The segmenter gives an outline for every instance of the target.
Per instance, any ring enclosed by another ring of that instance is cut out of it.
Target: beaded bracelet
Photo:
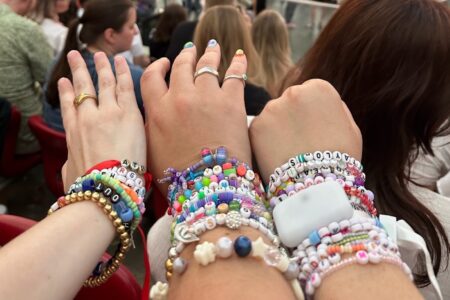
[[[310,278],[310,280],[306,283],[305,290],[306,294],[310,296],[313,295],[325,278],[326,278],[335,272],[340,270],[348,266],[353,264],[366,265],[370,262],[371,264],[386,263],[392,264],[397,266],[401,268],[411,281],[413,280],[412,272],[408,266],[399,258],[388,256],[382,256],[369,253],[361,251],[356,253],[355,257],[345,259],[331,266],[325,271],[320,274],[318,273],[313,273]]]
[[[266,244],[260,236],[256,241],[252,241],[246,236],[239,236],[233,242],[228,236],[223,236],[217,240],[216,244],[206,241],[195,246],[194,257],[195,261],[201,265],[206,266],[211,263],[215,262],[217,256],[224,259],[231,257],[234,251],[238,257],[244,258],[249,256],[261,259],[270,267],[274,267],[283,274],[285,278],[289,281],[293,289],[297,299],[304,299],[303,293],[297,280],[296,279],[299,273],[299,268],[296,263],[290,261],[283,248]],[[187,261],[181,257],[176,257],[173,262],[166,262],[166,266],[169,270],[181,275],[184,273],[188,265]],[[161,294],[167,294],[167,291],[161,291],[161,284],[157,285],[152,289],[154,298],[159,290]],[[168,285],[164,286],[168,289]]]
[[[139,197],[135,191],[122,183],[118,180],[107,175],[103,175],[99,173],[92,173],[80,178],[74,186],[73,192],[86,191],[94,191],[102,192],[107,197],[111,197],[111,202],[115,204],[123,201],[133,212],[133,221],[131,226],[133,232],[140,222],[142,213],[145,212],[145,206],[143,202],[143,198]]]
[[[78,202],[85,201],[92,201],[97,204],[112,222],[120,239],[120,244],[114,255],[110,258],[108,262],[97,264],[91,276],[85,281],[84,285],[88,287],[95,287],[100,285],[107,281],[112,274],[118,269],[125,256],[126,252],[130,249],[131,243],[131,238],[125,226],[110,202],[104,197],[96,192],[87,191],[70,194],[61,199],[57,200],[62,207]],[[54,210],[50,209],[48,215],[54,214]]]
[[[285,198],[294,194],[299,191],[308,187],[328,181],[335,181],[341,185],[344,189],[349,198],[350,203],[355,210],[361,210],[369,215],[376,216],[377,212],[373,202],[374,196],[372,192],[364,188],[365,175],[362,171],[362,167],[361,163],[348,155],[344,153],[327,151],[322,152],[318,151],[312,153],[301,154],[291,159],[280,167],[275,169],[274,173],[270,177],[270,182],[266,189],[271,208],[273,208]]]

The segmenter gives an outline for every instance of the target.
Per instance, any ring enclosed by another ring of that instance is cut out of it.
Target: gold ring
[[[76,96],[74,100],[74,104],[75,108],[78,108],[85,100],[90,98],[95,100],[97,104],[97,96],[84,93],[79,94],[81,95]]]

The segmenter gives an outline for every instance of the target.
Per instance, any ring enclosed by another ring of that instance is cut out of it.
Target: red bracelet
[[[116,166],[121,166],[121,162],[117,160],[108,160],[97,164],[85,172],[85,176],[91,173],[95,169],[100,171],[104,169],[108,169],[112,168]]]

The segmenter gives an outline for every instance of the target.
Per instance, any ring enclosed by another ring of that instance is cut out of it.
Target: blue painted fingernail
[[[217,45],[217,41],[214,39],[212,39],[208,41],[208,47],[215,47]]]
[[[191,48],[195,45],[191,42],[187,42],[184,46],[183,48],[187,49],[185,48]]]

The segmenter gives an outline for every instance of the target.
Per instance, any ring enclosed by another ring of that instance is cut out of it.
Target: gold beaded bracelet
[[[114,211],[112,204],[104,197],[100,193],[88,191],[70,194],[64,197],[65,206],[78,202],[87,200],[92,201],[99,206],[112,222],[120,239],[120,246],[111,258],[107,267],[97,276],[91,276],[85,281],[84,286],[89,287],[96,287],[106,282],[116,270],[117,271],[126,254],[129,250],[131,246],[131,242],[130,235],[116,211]],[[48,215],[52,215],[53,211],[49,209]]]

